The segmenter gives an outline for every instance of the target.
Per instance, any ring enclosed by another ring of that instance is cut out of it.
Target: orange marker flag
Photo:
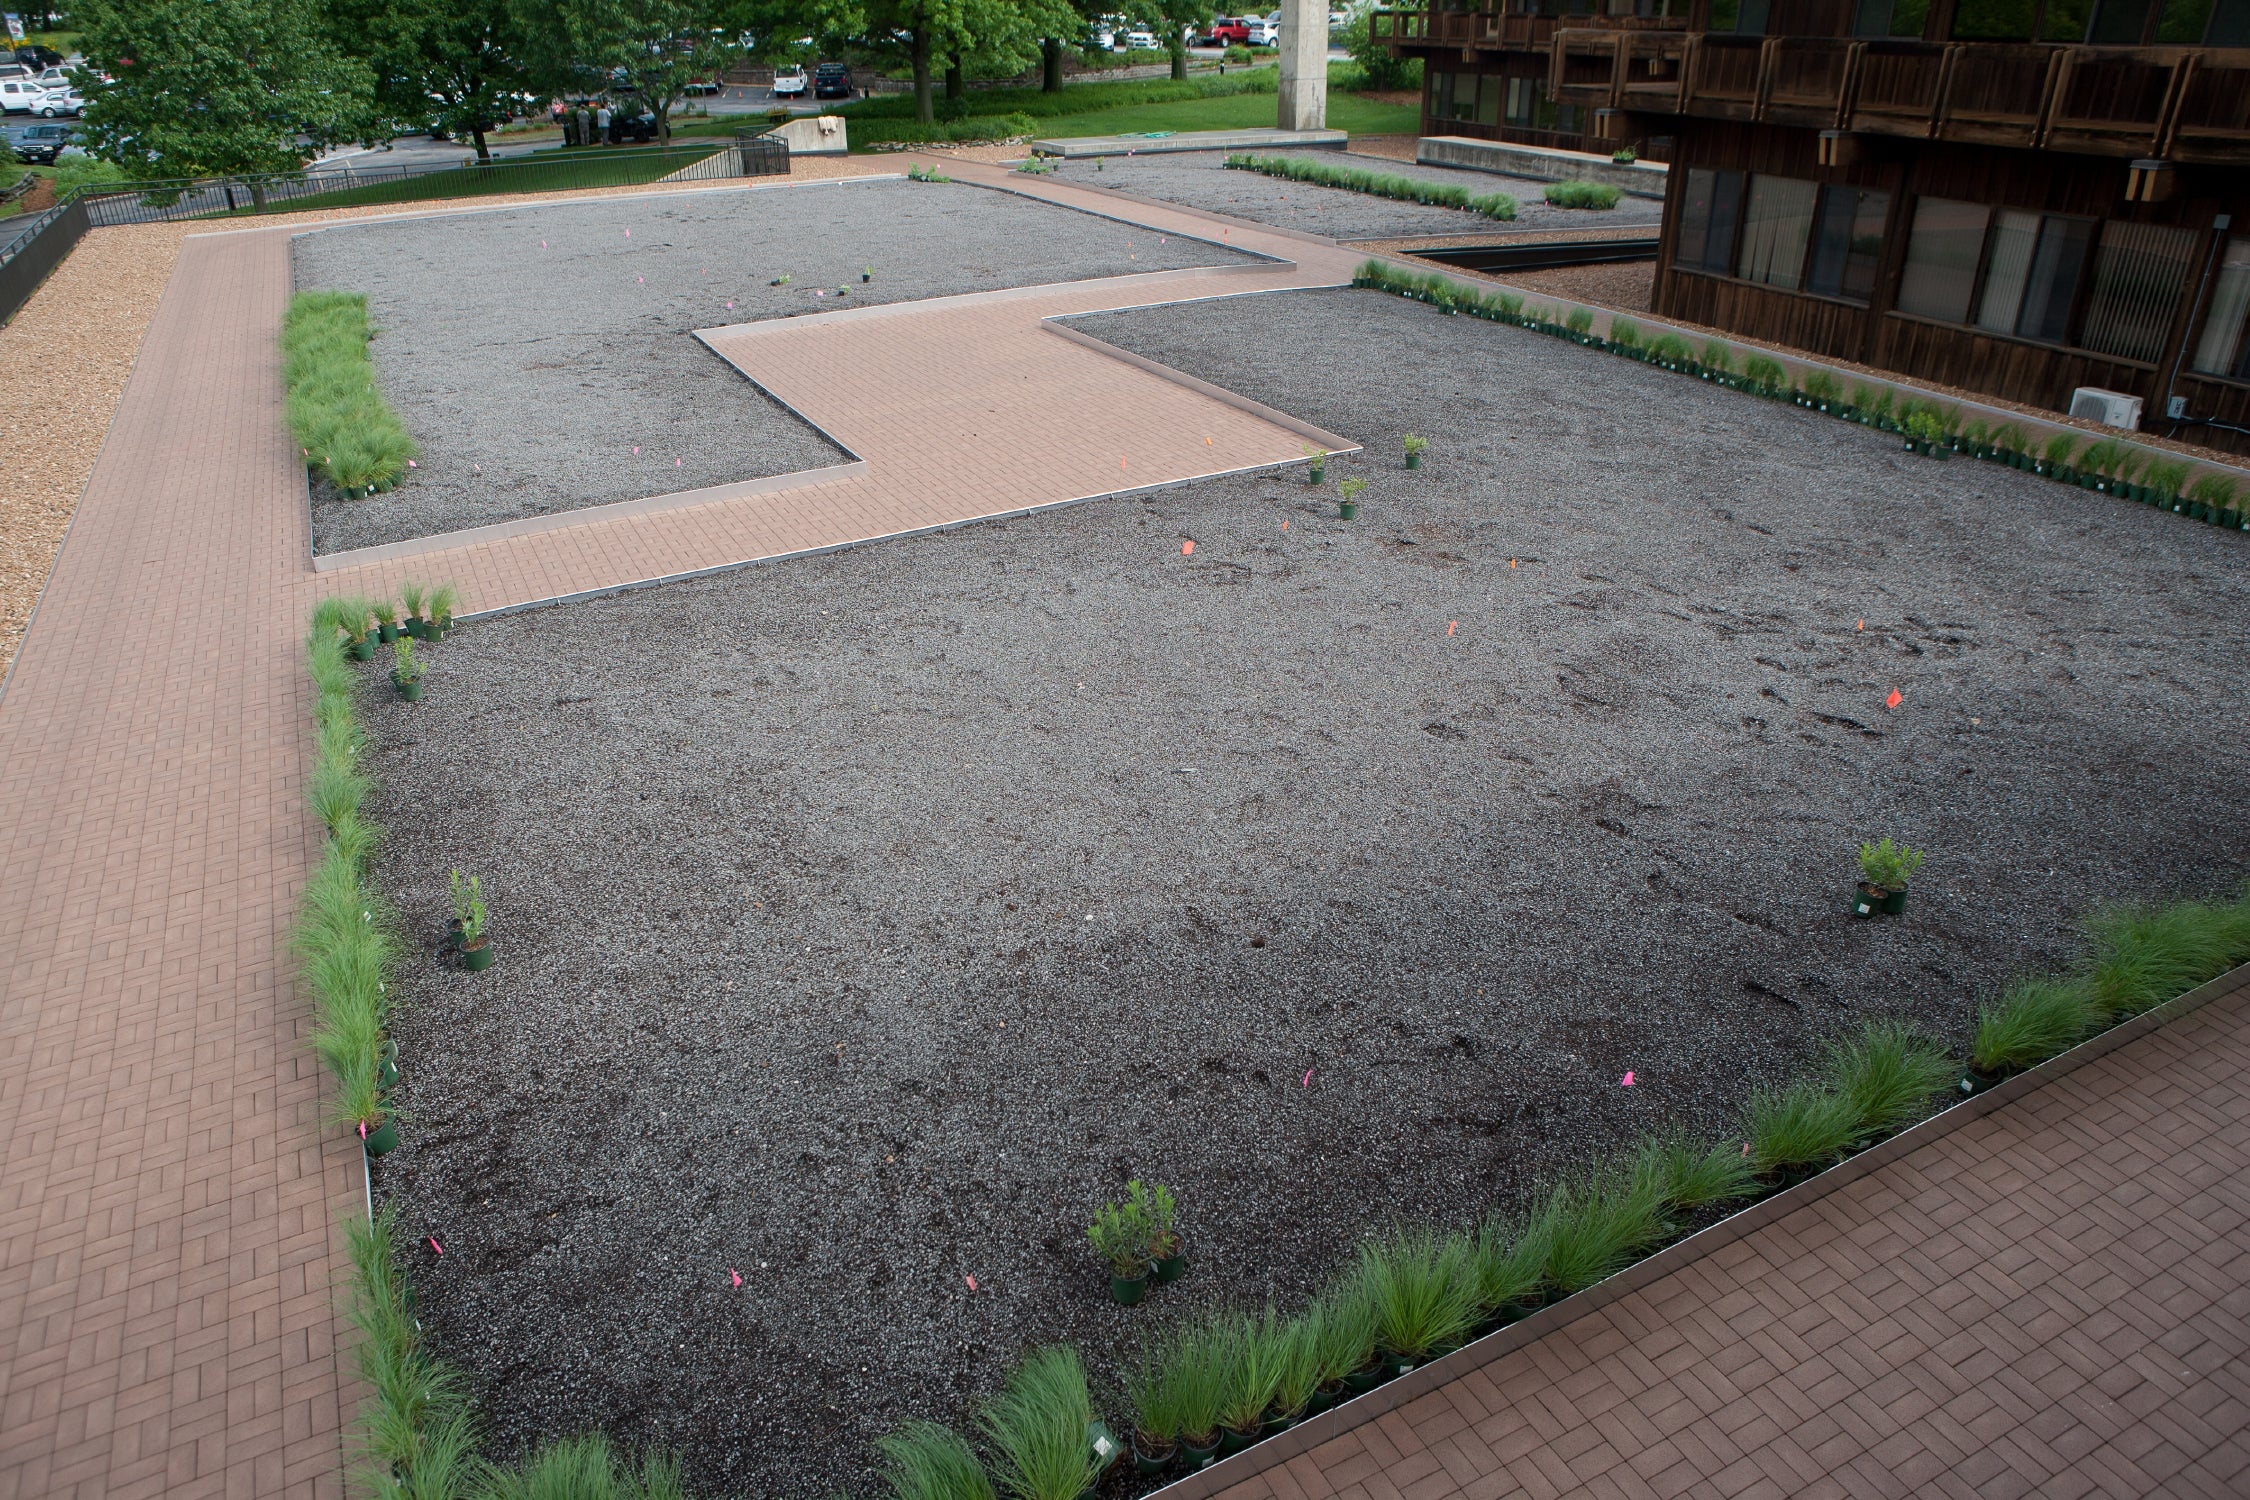
[[[1510,558],[1509,565],[1512,570],[1517,567],[1517,559]]]
[[[1865,626],[1865,622],[1863,617],[1857,621],[1857,629],[1864,632]]]
[[[1885,701],[1885,707],[1890,708],[1897,708],[1902,701],[1902,695],[1899,690],[1893,689]]]
[[[1282,528],[1285,532],[1289,527],[1289,521],[1285,519],[1282,524]]]
[[[1449,621],[1447,634],[1450,637],[1454,636],[1457,625],[1457,621]]]
[[[1181,551],[1183,555],[1192,555],[1195,547],[1193,540],[1183,542]]]

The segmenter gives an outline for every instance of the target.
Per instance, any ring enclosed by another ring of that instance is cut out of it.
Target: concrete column
[[[1278,127],[1285,130],[1320,130],[1326,128],[1328,36],[1327,21],[1328,7],[1324,0],[1282,0]]]

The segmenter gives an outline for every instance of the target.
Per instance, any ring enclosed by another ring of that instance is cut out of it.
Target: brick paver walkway
[[[7,864],[0,919],[0,1496],[339,1493],[350,1385],[340,1365],[334,1295],[344,1270],[337,1225],[362,1205],[357,1149],[321,1121],[321,1081],[282,951],[290,907],[317,845],[300,797],[309,741],[299,646],[306,608],[322,592],[380,588],[408,573],[458,582],[470,611],[504,607],[1296,457],[1302,433],[1040,328],[1051,313],[1346,280],[1356,254],[1236,224],[1228,238],[1294,264],[1121,279],[710,332],[711,343],[868,459],[866,471],[818,485],[466,540],[314,575],[301,470],[281,424],[275,332],[290,288],[285,229],[189,238],[0,705],[0,818]],[[1211,234],[1214,219],[953,163],[953,175],[1135,218],[1160,232]],[[1654,1309],[1698,1331],[1664,1346],[1664,1361],[1709,1372],[1696,1390],[1741,1395],[1722,1333],[1685,1301]],[[1371,1431],[1330,1470],[1379,1494],[1387,1458]],[[1955,1174],[2016,1210],[2014,1176]],[[1538,1408],[1491,1405],[1453,1428],[1515,1420]],[[1900,1202],[1884,1201],[1869,1221],[1896,1236]],[[1400,1431],[1446,1442],[1442,1418]],[[1584,1352],[1638,1369],[1605,1345]]]
[[[1199,1486],[1228,1500],[1498,1500],[1525,1497],[2210,1496],[2250,1495],[2250,983],[2214,1002],[1593,1313],[1239,1484]]]

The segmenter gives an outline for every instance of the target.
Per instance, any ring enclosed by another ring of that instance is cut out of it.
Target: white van
[[[27,76],[0,78],[0,110],[9,113],[30,113],[50,90],[46,86]]]

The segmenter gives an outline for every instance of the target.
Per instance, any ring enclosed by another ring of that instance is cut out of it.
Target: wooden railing
[[[1457,47],[1468,50],[1546,53],[1560,29],[1597,31],[1605,33],[1650,32],[1684,34],[1687,24],[1685,17],[1587,16],[1554,16],[1507,11],[1496,7],[1464,10],[1378,8],[1373,13],[1372,36],[1394,45]]]
[[[1665,38],[1654,47],[1617,32],[1572,24],[1554,32],[1549,86],[1560,103],[2023,148],[2250,165],[2250,49],[2122,48],[2032,44],[1940,43],[1819,37],[1748,37],[1712,33]]]

